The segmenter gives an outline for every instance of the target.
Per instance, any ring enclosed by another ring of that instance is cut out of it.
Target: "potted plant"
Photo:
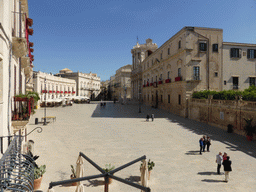
[[[39,168],[38,166],[34,168],[34,190],[36,190],[40,188],[43,176],[43,175],[46,171],[46,165],[41,165]]]
[[[76,177],[76,170],[72,164],[71,166],[71,170],[72,174],[70,176],[71,179],[75,179]],[[72,185],[73,186],[77,186],[77,182],[73,182]]]
[[[40,188],[43,175],[46,171],[46,165],[42,165],[39,167],[35,161],[40,157],[38,156],[33,156],[32,152],[30,150],[27,155],[30,157],[28,157],[24,155],[24,156],[27,160],[33,164],[34,170],[34,190],[36,190]]]
[[[105,168],[101,168],[106,172],[109,172],[113,170],[113,169],[116,167],[111,165],[111,164],[107,164],[106,163]],[[108,184],[111,184],[112,182],[112,178],[109,177],[109,181]]]
[[[246,121],[246,125],[244,127],[244,131],[246,135],[248,141],[252,141],[253,139],[253,134],[255,133],[256,127],[256,126],[253,126],[252,123],[253,118],[244,119],[246,118],[243,119]]]
[[[148,174],[149,172],[148,176],[148,180],[150,180],[151,170],[152,172],[154,165],[155,167],[155,164],[152,160],[151,162],[149,158],[148,165]],[[141,162],[140,170],[141,172],[142,168],[143,162],[142,164]]]

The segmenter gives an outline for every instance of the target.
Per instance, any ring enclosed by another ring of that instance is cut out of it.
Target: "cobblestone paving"
[[[229,134],[225,131],[205,124],[180,117],[159,109],[154,109],[146,106],[142,106],[142,113],[138,113],[138,106],[107,103],[106,108],[100,107],[99,103],[92,103],[90,104],[75,104],[69,107],[47,108],[47,116],[57,116],[57,121],[46,126],[40,125],[43,129],[42,133],[32,133],[29,138],[35,140],[35,154],[40,156],[38,160],[38,164],[46,164],[47,170],[43,178],[42,191],[46,192],[50,182],[69,179],[71,174],[70,167],[71,164],[75,165],[79,152],[82,152],[103,168],[105,164],[110,163],[118,167],[144,155],[149,159],[154,161],[156,165],[152,172],[149,184],[152,192],[170,192],[172,191],[183,192],[233,191],[231,192],[251,191],[255,191],[256,187],[256,141],[248,142],[245,137],[234,134]],[[228,153],[231,158],[233,171],[230,174],[230,182],[224,183],[224,175],[216,175],[216,168],[217,166],[215,162],[216,155],[219,151]],[[137,163],[117,173],[117,176],[139,183],[140,173],[139,168],[141,163]],[[105,187],[101,184],[103,179],[94,179],[89,181],[83,182],[85,187],[85,191],[94,192],[103,192]],[[212,144],[209,152],[199,155],[199,138],[203,135],[209,135],[212,139]],[[139,190],[114,180],[109,189],[110,192],[135,192]],[[28,132],[38,125],[34,124],[36,116],[40,120],[44,113],[44,109],[39,109],[32,118],[28,127]],[[91,165],[85,160],[85,176],[93,175],[100,173]],[[75,191],[76,187],[67,186],[54,187],[55,192],[68,192]],[[146,114],[150,114],[154,114],[156,120],[147,122],[145,120]]]

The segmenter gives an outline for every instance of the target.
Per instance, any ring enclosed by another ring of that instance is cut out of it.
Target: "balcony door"
[[[239,83],[239,78],[237,77],[232,77],[233,87],[233,89],[238,89]]]

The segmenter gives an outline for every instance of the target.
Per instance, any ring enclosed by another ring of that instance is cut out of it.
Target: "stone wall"
[[[253,118],[253,125],[256,125],[256,102],[251,102],[238,100],[223,100],[203,99],[191,99],[188,104],[188,118],[206,123],[223,129],[227,130],[227,125],[231,123],[234,127],[234,132],[243,135],[245,134],[242,130],[245,125],[245,121],[244,118]]]

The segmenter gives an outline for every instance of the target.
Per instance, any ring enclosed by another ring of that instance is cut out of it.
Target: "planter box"
[[[23,120],[19,121],[12,121],[12,126],[14,127],[18,127],[22,126],[23,127],[28,124],[29,121],[27,120]]]
[[[166,79],[165,82],[166,83],[170,83],[172,81],[170,79]]]
[[[153,86],[153,83],[150,83],[150,86]]]
[[[175,81],[181,81],[183,79],[180,77],[175,77]]]
[[[162,81],[158,81],[158,84],[162,84]]]

